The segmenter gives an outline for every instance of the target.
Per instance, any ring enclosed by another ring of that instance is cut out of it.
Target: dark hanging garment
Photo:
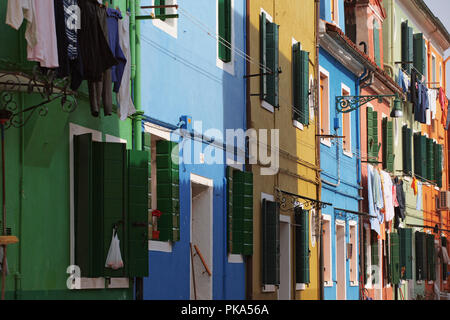
[[[394,208],[395,215],[394,218],[394,228],[398,229],[400,218],[403,222],[405,218],[405,194],[403,188],[403,182],[400,178],[399,180],[397,177],[393,180],[396,186],[396,191],[397,201],[399,205],[399,206]]]
[[[123,75],[125,66],[127,62],[126,58],[120,46],[119,36],[118,29],[118,20],[122,18],[121,12],[115,9],[107,8],[107,14],[108,34],[110,46],[111,50],[118,62],[118,64],[112,67],[111,71],[112,81],[114,84],[114,92],[119,92],[119,90]]]
[[[422,89],[421,90],[421,123],[427,124],[426,123],[426,110],[429,109],[429,108],[428,90],[425,85],[421,83],[420,85]]]
[[[413,111],[414,113],[417,109],[418,103],[418,97],[417,78],[417,74],[415,70],[413,68],[411,71],[410,91],[410,101],[413,105]]]
[[[68,55],[67,53],[68,43],[66,32],[66,24],[64,10],[64,6],[63,1],[59,0],[54,0],[55,23],[57,40],[59,69],[58,67],[57,72],[57,77],[61,78],[66,77],[70,74],[70,67]]]
[[[92,81],[102,81],[103,73],[118,63],[110,49],[107,36],[106,8],[99,6],[97,0],[77,0],[81,11],[81,27],[78,39],[80,43],[80,52],[83,63],[84,79]]]

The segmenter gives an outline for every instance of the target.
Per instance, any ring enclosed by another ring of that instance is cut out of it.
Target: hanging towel
[[[136,111],[135,107],[131,98],[130,92],[131,64],[130,42],[129,35],[129,17],[128,13],[124,15],[123,19],[119,20],[119,35],[120,45],[127,61],[124,70],[121,84],[119,90],[117,94],[117,99],[119,106],[118,113],[120,120],[126,120],[128,116],[133,115]]]
[[[422,183],[421,181],[417,181],[417,191],[416,206],[416,210],[422,211]]]
[[[35,61],[39,62],[41,67],[50,68],[55,68],[59,67],[58,56],[58,51],[55,20],[54,9],[54,0],[41,0],[33,2],[34,8],[33,24],[36,26],[36,45],[32,47],[29,44],[27,50],[28,52],[27,57],[29,61]]]
[[[391,221],[394,217],[394,207],[392,189],[392,181],[390,176],[388,172],[382,171],[381,171],[383,183],[384,195],[385,218],[387,222]]]
[[[25,34],[25,38],[29,47],[34,47],[37,42],[37,33],[35,20],[34,15],[34,2],[31,0],[8,0],[6,18],[6,24],[7,24],[18,31],[21,26],[25,18],[27,21],[27,25]]]
[[[437,106],[437,91],[435,90],[428,90],[428,97],[430,106],[431,118],[431,119],[435,119],[436,118]]]

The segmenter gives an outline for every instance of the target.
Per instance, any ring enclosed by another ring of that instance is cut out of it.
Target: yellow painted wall
[[[251,0],[250,5],[250,29],[249,33],[250,41],[249,55],[256,61],[260,62],[260,35],[259,30],[261,9],[267,12],[279,26],[279,43],[280,65],[282,72],[279,85],[280,91],[280,108],[273,113],[261,107],[261,101],[259,97],[251,97],[251,126],[256,129],[269,129],[274,128],[280,130],[280,172],[275,176],[261,176],[259,165],[253,165],[254,181],[254,252],[252,260],[252,299],[277,299],[277,293],[262,293],[261,264],[261,192],[276,196],[275,191],[276,186],[283,190],[316,199],[316,187],[315,126],[313,117],[310,118],[310,125],[302,130],[294,127],[292,117],[293,92],[292,87],[292,48],[293,38],[301,43],[303,50],[310,52],[310,76],[314,77],[315,47],[315,7],[314,0],[285,0],[281,1],[269,0]],[[295,228],[291,224],[291,233],[292,237],[291,246],[291,297],[298,299],[319,299],[318,266],[318,244],[313,248],[310,243],[311,256],[310,263],[310,274],[311,282],[305,291],[295,291],[295,271],[294,236]],[[260,77],[255,77],[250,79],[250,94],[260,93]],[[257,64],[251,64],[251,74],[256,74],[260,72]],[[291,215],[290,224],[294,223],[293,211],[280,213]]]

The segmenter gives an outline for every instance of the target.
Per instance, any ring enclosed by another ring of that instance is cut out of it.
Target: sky
[[[450,0],[424,0],[424,1],[434,14],[435,16],[439,18],[449,32],[450,32],[450,19],[449,15],[450,11]],[[449,91],[448,90],[450,87],[449,78],[450,80],[450,60],[447,64],[447,76],[446,74],[447,82],[447,96]],[[450,50],[445,51],[445,57],[448,57],[450,54]]]

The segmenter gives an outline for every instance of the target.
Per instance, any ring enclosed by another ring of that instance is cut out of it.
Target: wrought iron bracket
[[[291,211],[295,208],[300,206],[305,209],[312,208],[319,210],[328,206],[332,206],[332,204],[313,199],[300,195],[292,193],[276,188],[276,199],[280,206],[280,210],[285,211]]]
[[[59,99],[62,110],[69,113],[73,112],[77,107],[77,100],[74,92],[69,89],[70,82],[68,78],[58,79],[54,70],[51,70],[44,74],[36,65],[31,74],[18,71],[6,71],[0,70],[0,112],[4,117],[4,129],[8,129],[12,126],[18,128],[24,126],[36,111],[42,118],[48,114],[48,104]],[[13,98],[15,93],[37,94],[41,97],[42,101],[32,106],[19,108],[17,101]]]
[[[338,113],[348,113],[353,111],[357,109],[371,101],[378,99],[380,104],[384,98],[391,97],[399,97],[396,95],[368,95],[366,96],[336,96],[336,109]]]

